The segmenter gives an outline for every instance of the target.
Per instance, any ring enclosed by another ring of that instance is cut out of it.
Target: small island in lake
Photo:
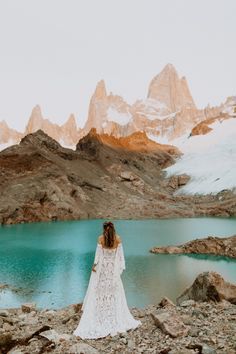
[[[206,238],[193,240],[186,243],[182,245],[177,246],[173,246],[153,247],[150,251],[151,253],[162,254],[202,254],[215,255],[224,256],[232,258],[236,258],[236,235],[224,238],[210,236]]]

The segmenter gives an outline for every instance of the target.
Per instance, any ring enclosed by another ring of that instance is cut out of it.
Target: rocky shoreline
[[[210,236],[206,238],[193,240],[186,243],[178,246],[174,246],[154,247],[150,250],[151,253],[162,254],[206,254],[211,255],[224,256],[236,259],[236,235],[232,235],[234,236],[223,238]]]
[[[83,340],[71,334],[77,326],[81,315],[81,304],[71,305],[63,309],[54,310],[46,309],[40,310],[33,304],[23,304],[21,308],[0,310],[0,354],[41,354],[45,353],[64,354],[73,354],[82,353],[86,354],[113,353],[130,353],[181,354],[236,354],[236,305],[224,299],[217,298],[213,300],[209,295],[203,303],[203,298],[197,301],[193,299],[183,300],[177,306],[165,297],[158,305],[151,305],[144,309],[132,308],[131,313],[142,322],[141,326],[134,330],[119,334],[113,337],[108,337],[97,340]],[[205,273],[198,275],[209,281],[209,287],[213,287],[219,276],[215,273]],[[236,286],[231,284],[235,295],[236,293]],[[198,287],[197,293],[201,294],[202,289]],[[205,291],[207,286],[205,281]]]

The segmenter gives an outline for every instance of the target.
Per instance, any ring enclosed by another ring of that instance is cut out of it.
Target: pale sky
[[[60,124],[65,122],[70,113],[74,113],[79,126],[83,126],[87,116],[89,101],[97,83],[101,79],[105,80],[108,93],[120,94],[128,103],[132,103],[137,99],[146,97],[150,81],[168,63],[173,63],[180,75],[186,76],[194,99],[199,108],[208,104],[217,105],[224,101],[227,96],[236,95],[236,0],[0,0],[0,121],[4,119],[11,127],[23,131],[33,107],[37,104],[41,106],[44,117]]]

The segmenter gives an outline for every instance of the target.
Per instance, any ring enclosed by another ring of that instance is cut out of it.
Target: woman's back
[[[108,233],[104,232],[104,234],[98,238],[98,241],[95,256],[95,260],[87,291],[82,308],[83,312],[79,325],[73,333],[83,338],[98,338],[106,336],[110,334],[114,335],[120,332],[124,332],[129,329],[137,327],[141,323],[133,318],[129,311],[126,300],[123,285],[120,276],[125,268],[125,263],[122,244],[119,236],[115,234],[114,226],[111,222],[105,223],[105,231],[108,229],[113,232]]]

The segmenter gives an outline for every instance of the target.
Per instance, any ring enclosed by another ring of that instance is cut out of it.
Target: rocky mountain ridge
[[[97,85],[95,91],[90,101],[89,110],[87,120],[83,128],[78,127],[73,113],[64,124],[60,126],[43,117],[40,106],[36,105],[33,109],[25,130],[22,134],[7,127],[5,122],[0,122],[0,144],[3,148],[9,145],[19,142],[22,137],[28,134],[33,133],[40,129],[66,147],[74,147],[78,143],[79,139],[88,134],[91,129],[95,128],[99,134],[104,134],[113,135],[116,137],[124,137],[138,131],[143,131],[150,136],[158,139],[159,142],[164,141],[169,142],[189,132],[197,125],[203,121],[212,119],[230,116],[236,112],[236,101],[235,97],[229,97],[225,103],[217,107],[207,107],[204,109],[197,108],[192,97],[185,77],[180,78],[173,65],[167,64],[159,74],[152,79],[148,89],[147,98],[138,100],[132,105],[128,104],[121,96],[107,93],[105,82],[102,79]]]
[[[150,218],[187,217],[209,215],[227,216],[236,215],[236,202],[235,195],[228,190],[215,195],[197,196],[175,196],[174,193],[188,182],[188,176],[182,175],[167,177],[164,168],[173,165],[179,153],[175,147],[161,145],[149,140],[144,133],[136,133],[128,137],[119,139],[105,135],[100,135],[94,130],[79,141],[75,150],[64,148],[55,140],[40,130],[35,133],[28,135],[21,140],[20,144],[9,147],[0,153],[0,223],[5,224],[40,221],[81,219],[94,218]]]

